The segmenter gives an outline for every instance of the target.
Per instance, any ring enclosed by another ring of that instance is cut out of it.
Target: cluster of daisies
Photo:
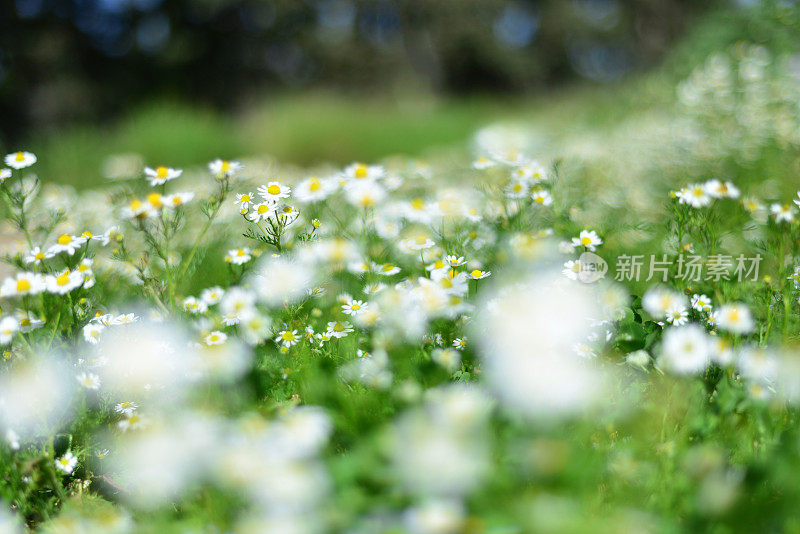
[[[713,200],[726,198],[733,199],[739,198],[740,192],[738,188],[732,183],[728,181],[723,182],[717,179],[711,179],[706,182],[699,184],[691,184],[677,191],[672,193],[673,197],[678,199],[679,203],[688,205],[694,208],[702,208],[710,205]]]

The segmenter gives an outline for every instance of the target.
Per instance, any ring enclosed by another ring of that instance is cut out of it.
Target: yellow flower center
[[[18,152],[17,152],[15,156],[15,160],[19,162],[24,161],[25,157],[24,153],[20,151]]]
[[[382,269],[384,272],[388,272],[394,269],[394,265],[388,263],[383,265]]]
[[[361,307],[359,304],[355,303],[353,303],[350,308],[354,311],[357,311],[361,309]]]
[[[146,198],[147,202],[151,204],[151,205],[156,208],[163,206],[161,193],[153,192],[148,194]]]
[[[318,191],[321,187],[321,183],[319,179],[315,178],[313,178],[310,183],[309,187],[309,191],[314,192]]]
[[[156,174],[158,179],[163,179],[167,178],[169,170],[164,166],[159,166],[156,170]]]
[[[293,332],[287,331],[281,335],[281,338],[285,341],[294,341],[295,339],[295,335]]]
[[[482,271],[478,270],[473,270],[471,273],[472,276],[475,277],[479,277],[482,275]]]
[[[544,201],[544,197],[541,195],[536,195],[538,196],[534,197],[534,201],[538,203],[543,203]]]
[[[82,237],[86,238],[87,239],[91,239],[93,236],[93,234],[89,231],[88,230],[83,232]]]
[[[517,183],[512,187],[512,189],[514,192],[518,192],[522,191],[523,188],[521,184]]]
[[[421,245],[423,245],[427,243],[427,239],[425,236],[421,235],[416,237],[416,244]]]
[[[35,259],[39,261],[44,260],[46,256],[43,252],[39,252],[35,255]]]
[[[345,328],[343,324],[339,322],[338,322],[334,325],[333,330],[333,331],[337,332],[341,332],[344,331]]]
[[[584,237],[580,239],[581,245],[585,246],[591,244],[591,239],[588,237]]]
[[[32,286],[31,282],[27,279],[20,279],[17,281],[16,288],[17,292],[25,292],[29,291],[32,287]]]
[[[140,200],[136,199],[130,203],[130,209],[135,212],[142,208],[142,203]]]
[[[67,245],[71,243],[72,242],[72,238],[71,236],[66,234],[62,234],[57,240],[58,244],[63,245]]]
[[[281,193],[281,188],[276,184],[271,184],[267,189],[268,193],[271,195],[277,195]]]
[[[269,207],[267,205],[261,204],[263,205],[259,205],[257,209],[257,213],[260,215],[268,212],[269,211]]]
[[[356,178],[361,179],[366,178],[368,174],[368,168],[366,165],[362,164],[358,164],[355,169],[355,170],[354,174]]]
[[[251,198],[249,194],[242,194],[240,200],[243,202],[250,202],[251,200]]]
[[[221,166],[221,171],[225,173],[229,172],[231,170],[231,166],[230,162],[223,160]]]
[[[67,271],[59,275],[56,279],[56,284],[63,287],[63,286],[67,285],[70,281],[69,271]]]
[[[421,198],[415,198],[411,203],[412,208],[416,210],[422,210],[424,207],[424,200]]]

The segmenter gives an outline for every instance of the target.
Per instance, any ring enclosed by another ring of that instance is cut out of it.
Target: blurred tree
[[[0,120],[5,144],[22,138],[32,127],[53,129],[76,120],[103,120],[153,96],[168,96],[228,108],[266,90],[307,86],[327,86],[350,91],[377,91],[406,86],[450,92],[499,91],[526,91],[551,85],[578,75],[601,81],[613,79],[638,66],[647,65],[659,57],[691,17],[715,3],[686,0],[121,0],[15,0],[5,0],[0,25]]]

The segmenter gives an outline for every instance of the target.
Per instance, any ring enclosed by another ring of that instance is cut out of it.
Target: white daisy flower
[[[10,343],[14,335],[19,329],[19,321],[14,317],[8,316],[0,319],[0,345],[6,345]]]
[[[65,251],[67,253],[72,256],[82,245],[86,243],[87,239],[82,236],[74,236],[67,234],[63,234],[57,238],[57,242],[48,249],[48,253],[55,255]]]
[[[86,389],[95,390],[99,389],[101,384],[100,377],[93,373],[80,373],[76,378],[81,386]]]
[[[338,321],[327,322],[327,327],[326,334],[333,338],[341,338],[346,337],[350,333],[354,331],[352,324],[346,321],[342,322]]]
[[[205,313],[208,309],[208,305],[204,301],[200,300],[193,296],[189,296],[183,300],[183,307],[184,311],[194,314],[200,314]]]
[[[247,247],[242,248],[229,250],[227,256],[226,254],[225,261],[228,263],[232,263],[236,265],[241,265],[248,262],[252,259],[252,253],[251,249]]]
[[[203,290],[201,293],[201,298],[204,302],[210,306],[219,303],[226,292],[219,286],[215,286]]]
[[[209,171],[214,175],[214,177],[220,180],[226,177],[229,177],[234,175],[243,169],[243,165],[237,161],[231,161],[220,159],[216,159],[208,164]]]
[[[84,276],[80,271],[66,269],[54,275],[49,275],[45,277],[46,290],[50,293],[64,295],[81,286],[84,281]]]
[[[163,185],[168,181],[178,178],[182,173],[183,171],[179,169],[175,169],[164,166],[159,166],[154,169],[149,167],[145,167],[145,174],[151,186]]]
[[[224,344],[227,340],[227,336],[224,332],[218,331],[213,331],[204,338],[204,342],[209,346],[218,345]]]
[[[4,160],[7,166],[19,170],[30,166],[37,162],[37,157],[30,152],[18,151],[19,152],[12,153],[5,156]]]
[[[258,192],[265,201],[272,202],[276,202],[289,197],[291,193],[291,188],[277,181],[273,181],[265,185],[259,186],[257,189]]]
[[[717,325],[722,329],[735,334],[748,334],[754,331],[755,327],[755,322],[749,309],[746,305],[739,303],[731,303],[723,305],[717,310],[716,316]]]
[[[603,244],[602,240],[595,231],[582,230],[578,237],[571,238],[574,246],[581,246],[591,251],[595,251],[596,247]]]
[[[64,455],[54,461],[55,467],[59,470],[68,475],[72,473],[77,465],[78,460],[71,451],[67,451]]]
[[[41,275],[29,272],[19,272],[15,277],[6,279],[0,287],[0,297],[7,297],[31,295],[37,294],[44,290],[44,283]]]

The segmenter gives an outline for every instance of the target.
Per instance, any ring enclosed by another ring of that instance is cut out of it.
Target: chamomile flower
[[[552,205],[553,200],[551,195],[548,190],[541,189],[533,192],[531,197],[533,201],[534,205],[548,206]]]
[[[746,305],[739,303],[732,303],[721,306],[717,311],[716,318],[718,327],[731,333],[743,335],[751,333],[755,328],[755,323],[749,309]]]
[[[272,202],[277,202],[290,196],[292,188],[277,181],[273,181],[265,185],[259,186],[257,189],[258,192],[265,201]]]
[[[667,310],[666,317],[666,321],[676,326],[680,326],[686,324],[688,321],[688,310],[683,306],[674,306]]]
[[[514,179],[505,189],[505,193],[508,198],[517,199],[527,196],[530,186],[528,181],[524,180]]]
[[[165,184],[166,182],[177,178],[181,175],[183,171],[179,169],[175,169],[164,166],[159,166],[155,168],[145,167],[145,174],[151,186],[156,186]]]
[[[0,345],[6,345],[10,343],[14,335],[19,329],[19,321],[14,317],[8,316],[0,319]]]
[[[232,161],[220,159],[216,159],[208,164],[209,171],[213,174],[216,179],[221,180],[226,177],[231,177],[240,171],[244,167],[239,161]]]
[[[137,198],[134,198],[122,211],[122,217],[130,219],[143,219],[154,216],[157,213],[148,202],[144,202]]]
[[[4,159],[6,165],[18,170],[20,169],[27,168],[37,162],[37,158],[33,153],[22,151],[17,152],[6,155]]]
[[[15,277],[6,279],[0,287],[0,297],[6,297],[23,296],[37,294],[45,289],[42,276],[35,273],[25,272],[19,272]]]
[[[680,203],[687,204],[695,208],[700,208],[709,205],[712,199],[703,184],[691,184],[682,189],[677,193],[677,197]]]
[[[366,181],[373,181],[383,178],[385,174],[385,170],[382,166],[376,165],[365,165],[367,164],[357,162],[352,164],[344,169],[342,176],[343,179],[349,182]]]
[[[425,250],[430,248],[434,246],[435,242],[422,233],[412,238],[401,241],[401,247],[409,251],[417,252]]]
[[[82,285],[84,281],[84,276],[80,271],[76,270],[65,269],[65,270],[55,274],[46,276],[45,280],[47,292],[55,294],[64,295],[76,289]]]
[[[82,236],[74,236],[67,234],[62,234],[57,238],[56,243],[49,248],[48,253],[55,255],[60,253],[65,252],[71,256],[84,244],[86,243],[87,239]]]
[[[126,416],[129,416],[136,412],[139,406],[134,402],[127,401],[118,403],[114,406],[114,410],[118,413],[122,414]]]
[[[784,222],[791,223],[794,219],[796,213],[796,209],[792,206],[788,204],[773,203],[770,207],[770,213],[774,216],[776,223]]]
[[[400,272],[401,268],[391,263],[385,263],[379,266],[376,266],[375,271],[377,273],[384,276],[391,276]]]
[[[730,198],[735,199],[739,197],[740,191],[730,182],[722,182],[717,179],[713,179],[706,182],[704,186],[709,195],[714,198]]]
[[[12,172],[10,169],[4,168],[5,169],[0,169],[0,183],[3,183],[4,181],[12,176]]]
[[[248,192],[244,193],[237,193],[236,196],[235,204],[239,205],[240,209],[245,211],[249,209],[250,205],[254,202],[254,196],[252,192]]]
[[[350,333],[354,331],[352,324],[346,321],[334,321],[327,323],[327,329],[326,331],[327,335],[333,338],[341,338],[345,337]]]
[[[83,327],[83,334],[84,338],[88,343],[92,344],[96,344],[99,342],[101,333],[105,330],[106,326],[100,323],[91,322]]]
[[[353,316],[358,315],[367,311],[368,304],[363,301],[359,300],[350,300],[341,306],[343,312],[347,315]]]
[[[200,314],[204,313],[208,310],[208,306],[206,302],[200,300],[193,296],[189,296],[183,300],[183,307],[184,311],[194,314]]]
[[[451,267],[458,267],[462,266],[467,262],[463,256],[447,255],[444,260],[447,265]]]
[[[275,343],[279,344],[286,348],[289,348],[297,344],[301,339],[298,335],[298,329],[291,330],[285,329],[280,331],[275,339]]]
[[[691,307],[699,312],[704,312],[708,313],[712,310],[712,306],[711,299],[704,294],[694,294],[691,298]]]
[[[496,166],[497,164],[496,162],[488,158],[484,157],[478,157],[473,161],[472,166],[475,169],[480,170],[484,170]]]
[[[203,290],[201,293],[201,298],[204,302],[210,306],[219,303],[226,292],[219,286],[215,286]]]
[[[71,451],[67,451],[64,455],[54,461],[55,467],[60,471],[68,475],[72,473],[77,465],[78,460]]]
[[[204,342],[209,346],[218,345],[223,345],[227,340],[227,336],[224,332],[218,331],[213,331],[204,338]]]
[[[294,198],[303,203],[310,203],[322,201],[330,195],[337,186],[333,180],[329,179],[322,179],[315,177],[311,177],[304,180],[298,184],[294,192]]]
[[[225,263],[232,263],[236,265],[241,265],[248,262],[252,259],[252,252],[250,248],[246,247],[241,247],[243,248],[229,250],[225,258]]]
[[[55,254],[50,251],[43,251],[40,247],[36,246],[24,257],[25,264],[33,264],[37,265],[41,264],[45,260],[54,257]]]
[[[702,372],[708,365],[710,361],[710,345],[709,338],[703,328],[695,324],[668,328],[665,332],[661,348],[661,360],[669,370],[679,374],[696,374]]]
[[[275,201],[267,200],[253,205],[251,209],[246,216],[250,221],[258,223],[258,222],[269,219],[277,210],[277,204]]]
[[[19,323],[19,330],[23,333],[28,333],[44,326],[45,321],[37,316],[34,312],[19,309],[15,311],[15,317]]]
[[[117,427],[124,432],[132,431],[141,429],[147,425],[147,420],[137,413],[132,412],[126,415],[126,417],[117,423]]]
[[[466,336],[461,338],[455,338],[453,342],[452,341],[452,346],[457,350],[462,351],[466,348],[467,344],[467,340]]]
[[[190,202],[194,197],[194,192],[178,192],[169,195],[163,196],[162,201],[164,207],[169,208],[177,208],[186,204]]]
[[[370,208],[374,207],[384,200],[386,196],[386,191],[382,186],[375,182],[369,181],[363,182],[355,182],[348,185],[345,191],[347,201],[351,204],[360,208]]]
[[[100,388],[101,382],[100,378],[97,374],[84,372],[76,376],[77,381],[83,388],[93,390],[97,390]]]
[[[434,349],[431,354],[431,359],[436,363],[443,367],[450,372],[456,371],[461,366],[461,355],[459,351],[451,348],[445,348],[441,349]]]
[[[573,237],[572,240],[573,245],[577,246],[581,246],[591,251],[595,251],[596,247],[603,244],[602,240],[595,231],[582,230],[578,237]]]
[[[478,280],[489,277],[491,275],[491,271],[484,271],[477,269],[475,269],[468,273],[469,278],[474,280]]]

